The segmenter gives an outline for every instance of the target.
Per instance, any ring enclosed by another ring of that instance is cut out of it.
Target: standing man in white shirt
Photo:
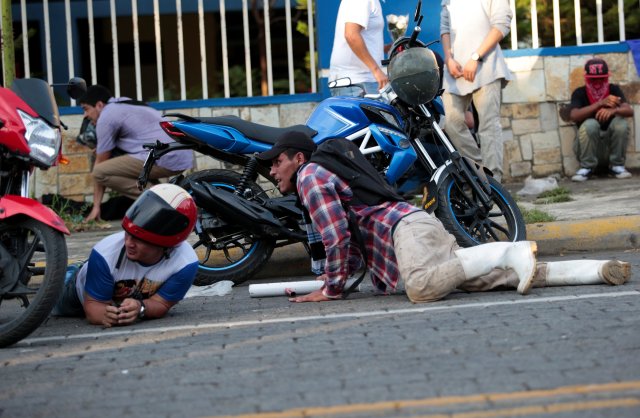
[[[332,88],[330,93],[334,96],[342,95],[351,96],[362,96],[367,93],[376,93],[388,83],[388,77],[380,66],[384,55],[384,37],[383,33],[385,25],[380,0],[342,0],[338,11],[332,52],[331,56],[329,82],[339,79],[348,77],[351,81],[351,86],[345,87]]]
[[[502,128],[500,122],[501,90],[512,77],[504,59],[499,43],[509,32],[512,15],[508,0],[442,0],[440,31],[445,61],[443,102],[446,115],[446,132],[462,155],[482,163],[492,171],[496,180],[501,181],[503,173],[503,149]],[[469,107],[472,100],[479,116],[479,124],[476,128],[480,143],[478,147],[465,122],[465,112]]]

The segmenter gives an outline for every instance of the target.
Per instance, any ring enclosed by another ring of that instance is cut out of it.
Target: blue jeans
[[[55,316],[76,317],[84,317],[85,314],[83,306],[77,294],[76,287],[76,281],[77,275],[84,262],[80,262],[69,265],[66,272],[65,281],[62,293],[51,314]]]

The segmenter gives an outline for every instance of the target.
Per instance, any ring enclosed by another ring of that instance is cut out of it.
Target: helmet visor
[[[170,236],[178,234],[184,231],[189,224],[189,220],[187,216],[179,212],[159,196],[154,193],[143,193],[135,204],[130,207],[125,216],[136,226],[148,232],[163,236]]]

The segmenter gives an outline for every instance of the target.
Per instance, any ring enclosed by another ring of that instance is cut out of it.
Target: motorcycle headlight
[[[55,162],[60,149],[61,139],[61,134],[59,129],[55,129],[48,125],[41,119],[33,117],[23,111],[17,110],[24,124],[26,131],[25,136],[30,148],[30,157],[48,167],[52,166]]]

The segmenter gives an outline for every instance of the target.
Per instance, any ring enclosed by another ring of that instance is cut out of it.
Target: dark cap
[[[608,77],[608,65],[603,59],[599,58],[592,58],[587,61],[585,65],[585,77],[590,78],[604,77]]]
[[[257,155],[258,160],[270,161],[278,157],[283,152],[290,149],[311,153],[316,150],[317,146],[307,134],[299,131],[288,131],[279,137],[271,149],[263,152]]]

